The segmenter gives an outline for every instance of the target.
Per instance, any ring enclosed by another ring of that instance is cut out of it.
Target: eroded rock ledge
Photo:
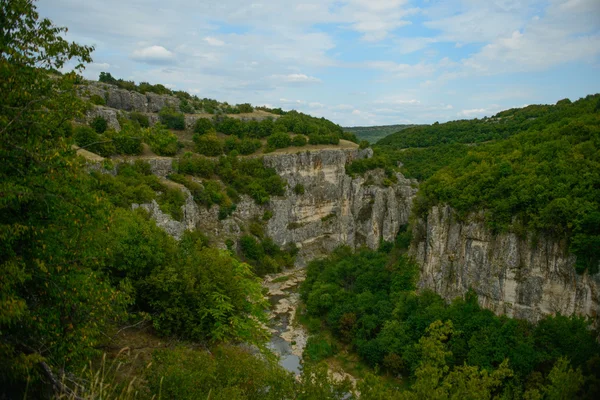
[[[411,249],[411,254],[421,266],[420,287],[432,289],[448,300],[464,295],[470,287],[477,293],[480,305],[497,313],[534,322],[546,315],[560,313],[564,315],[579,314],[597,319],[600,309],[600,275],[579,275],[574,271],[575,257],[568,253],[566,241],[543,236],[520,237],[513,233],[493,234],[484,224],[482,214],[474,214],[464,222],[459,222],[449,206],[436,206],[431,209],[426,220],[420,220],[414,228],[415,235]]]
[[[374,249],[383,241],[393,241],[401,226],[408,223],[413,196],[417,193],[416,182],[404,178],[401,174],[397,174],[397,183],[388,187],[378,184],[382,179],[381,173],[373,172],[364,177],[353,178],[345,174],[345,164],[354,159],[372,156],[372,149],[331,149],[312,151],[299,151],[295,153],[266,155],[263,160],[266,166],[274,168],[288,183],[285,196],[271,198],[270,202],[263,206],[257,206],[251,198],[244,195],[231,216],[223,220],[218,219],[218,205],[208,209],[198,206],[189,199],[184,207],[184,222],[177,222],[161,212],[157,205],[143,205],[151,214],[158,224],[175,237],[180,237],[184,230],[193,227],[207,234],[222,248],[227,239],[237,241],[247,225],[255,219],[261,220],[266,209],[271,211],[273,216],[266,224],[266,234],[282,247],[295,242],[299,249],[297,265],[302,266],[314,258],[326,255],[340,245],[347,245],[353,248],[364,245]],[[154,173],[161,175],[168,169],[163,159],[149,160]],[[303,186],[304,194],[297,194],[294,190],[297,184]]]

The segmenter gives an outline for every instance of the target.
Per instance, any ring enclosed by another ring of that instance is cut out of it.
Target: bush
[[[200,154],[207,156],[218,156],[223,154],[223,144],[216,135],[207,135],[201,136],[197,134],[193,138],[196,145],[196,151]]]
[[[242,121],[238,119],[229,117],[223,117],[216,125],[216,129],[220,132],[227,135],[235,135],[239,137],[239,138],[243,138],[246,134],[247,128],[246,124]]]
[[[90,122],[90,126],[98,133],[100,134],[104,133],[107,129],[108,128],[108,124],[105,118],[101,116],[97,116]]]
[[[305,193],[305,189],[303,185],[299,184],[297,184],[294,188],[294,193],[298,195],[303,195]]]
[[[313,362],[318,362],[332,356],[337,352],[334,346],[324,337],[320,335],[310,336],[307,341],[304,355],[305,354],[307,357],[307,359]]]
[[[313,134],[309,135],[309,143],[314,145],[325,144],[335,144],[335,145],[339,144],[340,136],[337,134]]]
[[[359,148],[362,149],[368,148],[370,145],[369,141],[363,140],[359,143]]]
[[[213,124],[210,119],[204,118],[200,118],[195,122],[194,127],[194,131],[196,134],[203,135],[210,132],[210,131],[214,130],[214,128]]]
[[[97,94],[95,94],[90,97],[90,102],[96,105],[106,106],[106,101],[104,98]]]
[[[115,149],[118,154],[131,155],[140,155],[143,149],[142,144],[141,133],[132,123],[124,123],[120,132],[109,131],[105,135],[111,139],[112,139]],[[112,137],[108,136],[112,134]]]
[[[179,108],[181,112],[188,114],[192,114],[195,113],[195,110],[193,106],[185,99],[181,99],[180,102]]]
[[[301,147],[306,145],[307,144],[307,140],[305,136],[301,135],[295,135],[292,139],[292,145],[297,147]]]
[[[240,154],[244,155],[248,155],[253,153],[258,150],[262,146],[260,140],[254,139],[242,139],[237,145],[236,147]]]
[[[286,133],[280,132],[279,133],[275,133],[268,137],[267,142],[267,146],[272,149],[285,148],[290,146],[291,142],[290,136]]]
[[[168,107],[163,107],[159,113],[160,122],[166,126],[170,129],[181,130],[185,130],[185,117],[183,113],[177,111],[171,107],[167,106]]]
[[[146,141],[151,148],[153,152],[161,156],[174,156],[179,150],[178,138],[161,124],[157,124],[146,130]]]
[[[194,157],[191,153],[187,153],[183,155],[185,156],[179,158],[177,168],[180,173],[199,176],[203,178],[211,178],[215,171],[215,166],[213,161],[207,158],[203,157]]]
[[[250,103],[244,103],[243,104],[239,104],[236,106],[240,113],[252,113],[254,110]]]
[[[133,111],[135,112],[129,112],[129,119],[132,121],[136,122],[140,127],[144,128],[148,128],[149,126],[149,120],[148,116],[142,113]]]
[[[169,264],[155,270],[145,283],[143,293],[153,315],[153,323],[156,330],[163,335],[176,335],[180,337],[197,341],[204,341],[208,339],[215,341],[237,340],[256,344],[264,335],[261,320],[265,306],[262,295],[260,282],[251,272],[249,266],[236,260],[225,251],[210,248],[196,249],[191,248],[186,257],[181,256],[177,263]]]
[[[74,136],[75,142],[78,146],[83,147],[89,146],[91,144],[100,141],[100,137],[95,130],[90,127],[86,126],[77,126],[74,131]]]

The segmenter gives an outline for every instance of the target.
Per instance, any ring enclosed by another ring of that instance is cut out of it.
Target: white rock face
[[[431,208],[426,220],[419,221],[415,227],[411,254],[421,266],[420,287],[432,289],[448,300],[464,295],[470,287],[477,293],[480,305],[497,313],[536,322],[546,315],[560,313],[564,315],[579,314],[596,319],[600,311],[600,275],[579,275],[574,271],[575,257],[568,254],[566,241],[543,236],[522,238],[513,233],[494,234],[484,226],[482,215],[473,215],[464,222],[459,222],[450,207],[445,206]]]
[[[413,196],[416,192],[416,182],[405,179],[401,174],[397,174],[398,182],[388,187],[376,184],[382,180],[382,172],[373,172],[364,177],[352,178],[345,173],[346,162],[358,158],[371,157],[371,149],[362,150],[352,149],[326,149],[316,151],[269,155],[264,157],[265,166],[274,168],[288,183],[286,194],[280,197],[272,197],[268,204],[259,207],[249,196],[243,196],[231,216],[223,220],[218,219],[219,209],[216,205],[209,209],[196,205],[188,191],[188,199],[184,208],[184,222],[175,221],[161,211],[156,203],[142,205],[162,228],[178,239],[186,229],[197,229],[209,236],[219,247],[224,247],[227,239],[236,242],[252,220],[261,220],[265,211],[270,210],[273,215],[266,225],[266,234],[282,247],[294,243],[299,247],[297,265],[302,266],[314,258],[325,255],[341,245],[347,245],[353,248],[364,245],[374,249],[383,241],[393,241],[402,225],[407,225]],[[154,175],[164,176],[172,172],[170,160],[157,159],[149,160]],[[304,188],[304,194],[295,194],[294,187],[300,183]]]
[[[348,161],[372,156],[372,150],[340,149],[333,149],[291,154],[280,154],[264,157],[265,165],[273,168],[289,183],[286,195],[279,198],[272,198],[270,204],[273,214],[267,225],[267,233],[280,247],[294,242],[300,250],[297,262],[300,266],[315,258],[327,254],[340,245],[347,245],[353,248],[363,245],[376,249],[382,241],[393,241],[398,233],[400,226],[407,224],[413,197],[416,192],[416,183],[404,178],[401,174],[397,174],[398,183],[388,187],[367,183],[368,178],[359,177],[355,178],[346,175],[345,166]],[[296,194],[294,189],[297,185],[303,185],[304,194]],[[370,175],[372,182],[381,181],[381,176],[376,173]]]

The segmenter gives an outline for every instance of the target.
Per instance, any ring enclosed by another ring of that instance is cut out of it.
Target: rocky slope
[[[119,88],[113,85],[94,81],[89,81],[86,85],[82,85],[79,89],[79,95],[84,99],[89,100],[94,96],[98,96],[106,102],[106,106],[95,105],[87,112],[86,117],[87,122],[98,116],[100,116],[106,119],[109,127],[120,131],[120,125],[117,119],[118,113],[138,112],[146,114],[151,125],[159,121],[158,114],[163,107],[169,106],[178,110],[180,105],[180,99],[171,95],[161,95],[149,92],[144,94],[137,92]],[[278,115],[271,114],[263,111],[256,111],[249,114],[236,114],[230,116],[244,120],[261,120],[267,118],[277,119]],[[200,118],[214,118],[213,114],[185,114],[186,129],[192,129],[196,121]]]
[[[494,234],[486,228],[481,214],[473,215],[464,222],[458,221],[450,207],[440,207],[431,208],[426,220],[419,220],[414,228],[414,238],[411,252],[421,267],[420,287],[432,289],[448,300],[464,295],[471,287],[477,294],[481,305],[498,313],[535,322],[545,315],[560,313],[564,315],[578,314],[596,318],[600,311],[600,275],[577,275],[574,268],[575,258],[568,253],[566,241],[548,237],[530,235],[522,238],[513,233]]]
[[[273,215],[266,225],[266,232],[280,247],[295,243],[299,249],[297,265],[305,265],[307,261],[329,253],[339,245],[347,245],[353,248],[364,245],[376,249],[382,241],[393,241],[401,226],[408,223],[413,196],[416,192],[416,183],[404,178],[401,174],[397,175],[398,183],[389,187],[381,185],[382,176],[375,173],[362,177],[352,178],[345,173],[345,164],[353,159],[372,156],[372,150],[344,149],[332,148],[315,151],[300,151],[296,153],[267,155],[263,158],[266,166],[274,168],[288,183],[286,195],[274,198],[265,206],[258,206],[248,196],[243,196],[232,215],[223,221],[218,219],[218,205],[208,209],[196,205],[189,197],[185,207],[183,222],[174,221],[167,215],[161,212],[157,204],[141,205],[154,217],[158,224],[175,237],[180,237],[185,230],[193,227],[206,233],[223,248],[227,239],[236,241],[251,221],[261,219],[268,209]],[[165,158],[149,160],[154,174],[164,176],[170,173],[170,165]],[[304,194],[297,194],[294,189],[298,184],[304,187]]]

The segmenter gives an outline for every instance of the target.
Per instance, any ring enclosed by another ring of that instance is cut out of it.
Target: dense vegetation
[[[596,340],[596,333],[588,329],[588,321],[578,317],[547,317],[535,326],[526,322],[496,316],[490,311],[480,308],[474,293],[448,304],[437,294],[427,291],[416,294],[414,289],[419,269],[403,255],[401,249],[407,244],[406,235],[402,234],[393,250],[389,244],[378,251],[360,250],[354,254],[348,249],[340,248],[327,259],[310,262],[301,292],[309,319],[308,326],[321,335],[326,327],[340,344],[350,346],[367,364],[409,381],[415,398],[433,398],[436,393],[451,393],[462,390],[472,398],[486,398],[490,395],[501,395],[505,398],[519,398],[545,392],[552,379],[552,373],[569,371],[577,383],[569,394],[591,399],[600,394],[600,348]],[[380,390],[387,394],[376,398],[412,398],[409,394],[390,389],[365,387],[370,394]],[[457,380],[465,383],[471,379],[475,379],[468,388],[452,387],[449,383]],[[494,378],[489,386],[481,380]],[[306,352],[319,354],[309,347]]]
[[[345,127],[343,128],[345,132],[349,132],[355,134],[360,140],[364,140],[372,144],[377,142],[387,136],[401,131],[408,128],[415,126],[413,125],[387,125],[383,126],[354,127]]]
[[[487,225],[495,231],[511,230],[521,234],[530,231],[568,239],[571,252],[577,255],[577,271],[597,272],[600,261],[600,117],[600,95],[591,95],[572,103],[567,99],[550,106],[532,106],[504,111],[490,118],[480,120],[458,121],[410,128],[389,136],[378,142],[375,157],[370,160],[358,160],[349,166],[348,173],[361,173],[374,168],[395,169],[401,163],[400,169],[406,176],[422,180],[415,209],[418,216],[424,216],[433,205],[443,203],[451,205],[461,219],[478,210],[485,210]]]
[[[181,113],[197,110],[196,100],[180,91],[181,110],[164,110],[161,123],[150,127],[147,116],[135,112],[119,121],[122,128],[118,133],[97,117],[89,126],[70,123],[82,117],[88,105],[77,97],[81,64],[91,62],[91,48],[62,40],[65,29],[39,18],[34,4],[27,0],[0,0],[0,185],[0,398],[21,398],[143,398],[280,399],[348,399],[357,397],[348,381],[333,382],[324,364],[307,363],[299,380],[280,368],[265,349],[265,303],[258,276],[292,264],[296,246],[280,249],[263,232],[270,213],[251,223],[237,240],[227,241],[227,250],[214,248],[210,238],[199,232],[186,232],[178,242],[157,226],[144,209],[131,206],[156,200],[162,211],[180,220],[185,196],[175,183],[186,186],[197,203],[206,207],[219,205],[219,218],[232,214],[241,195],[249,195],[258,205],[286,192],[286,183],[258,159],[239,158],[254,142],[284,133],[296,147],[309,143],[334,143],[341,138],[356,140],[329,121],[280,110],[278,121],[238,123],[224,118],[196,124],[197,137],[216,137],[223,150],[212,158],[185,153],[176,159],[171,182],[155,177],[146,162],[103,162],[102,169],[87,167],[72,147],[74,143],[103,155],[138,155],[146,144],[158,155],[178,155],[181,146],[172,130],[181,128]],[[403,254],[411,235],[403,231],[394,245],[386,244],[378,251],[340,249],[327,259],[311,263],[302,293],[309,321],[322,335],[309,341],[307,358],[315,361],[335,354],[338,345],[354,348],[365,362],[387,373],[406,376],[404,390],[386,384],[372,374],[359,385],[362,399],[456,397],[489,398],[494,395],[558,398],[598,397],[598,344],[584,319],[555,316],[534,325],[495,316],[479,307],[472,295],[448,305],[433,293],[414,294],[416,268]],[[565,133],[561,139],[551,124],[539,136],[552,144],[547,150],[527,135],[532,145],[522,152],[535,164],[549,152],[562,163],[575,163],[588,169],[584,182],[597,191],[594,172],[597,120],[594,115],[572,122],[555,121]],[[149,335],[162,342],[147,364],[125,360],[134,370],[131,375],[95,367],[102,352],[110,349],[119,333],[133,331],[145,321]],[[585,214],[579,225],[573,225],[573,240],[584,252],[594,248],[595,214]],[[135,84],[103,75],[102,80],[131,90],[171,93],[161,85]],[[356,165],[356,174],[375,166],[385,168],[390,181],[394,168],[384,154],[366,163]],[[438,201],[434,179],[421,203]],[[56,73],[71,62],[79,66],[71,73]],[[225,106],[202,100],[202,109]],[[331,343],[322,326],[340,342]],[[494,155],[504,160],[503,146]],[[237,105],[240,112],[249,110],[250,105]],[[305,189],[297,185],[292,190],[299,194]],[[513,153],[517,143],[506,142]],[[585,197],[591,210],[597,204]],[[222,140],[216,132],[234,140]],[[110,374],[118,375],[109,385]]]

